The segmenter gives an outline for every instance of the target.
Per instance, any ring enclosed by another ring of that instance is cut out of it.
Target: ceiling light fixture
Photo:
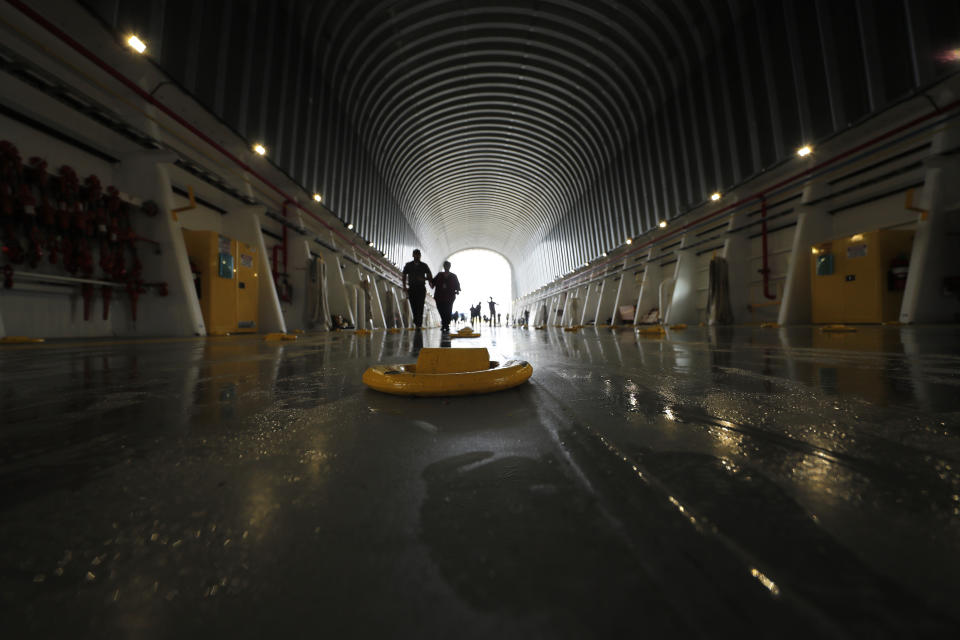
[[[353,223],[348,223],[347,225],[347,229],[349,230],[353,230],[354,226]]]
[[[661,220],[658,225],[660,229],[666,228],[668,224],[666,220]]]
[[[797,155],[800,157],[805,157],[811,154],[813,150],[811,146],[805,145],[797,150]]]
[[[256,153],[261,156],[265,156],[267,152],[266,147],[260,143],[253,144],[252,150]]]
[[[632,238],[627,238],[626,240],[626,244],[631,245],[633,241]]]
[[[127,45],[138,53],[143,54],[146,50],[146,45],[138,36],[134,35],[130,35],[127,40]]]
[[[719,192],[716,192],[711,195],[710,199],[715,202],[720,200],[722,196]]]
[[[322,197],[321,194],[317,193],[316,192],[313,196],[313,200],[316,202],[320,203],[322,201]]]

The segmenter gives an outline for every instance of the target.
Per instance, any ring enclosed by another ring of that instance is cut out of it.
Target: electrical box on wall
[[[811,315],[813,323],[877,323],[897,320],[902,302],[914,231],[881,230],[856,234],[817,244],[811,248]]]
[[[256,332],[258,328],[259,256],[255,247],[232,239],[213,231],[184,229],[183,233],[187,250],[196,281],[197,293],[207,330],[210,335],[223,335],[233,333]]]

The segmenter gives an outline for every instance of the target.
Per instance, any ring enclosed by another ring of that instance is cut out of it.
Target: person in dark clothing
[[[496,304],[491,296],[488,303],[490,312],[490,325],[493,326],[496,322]]]
[[[405,264],[403,271],[403,288],[410,301],[414,324],[418,329],[422,327],[424,303],[427,283],[432,284],[433,276],[428,266],[420,260],[421,252],[417,248],[413,252],[413,260]]]
[[[448,260],[443,263],[443,271],[438,273],[434,278],[432,282],[435,290],[434,294],[439,313],[441,317],[441,330],[444,332],[449,332],[453,304],[457,295],[460,291],[460,284],[457,276],[450,271],[451,264]]]

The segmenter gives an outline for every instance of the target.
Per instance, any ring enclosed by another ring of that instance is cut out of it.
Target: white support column
[[[943,296],[943,278],[960,275],[960,259],[955,252],[956,242],[950,235],[960,230],[960,160],[955,157],[934,156],[927,161],[925,184],[920,202],[928,211],[926,218],[921,214],[912,248],[906,285],[899,318],[903,323],[930,322],[950,322],[960,311],[960,303],[957,296]],[[956,132],[953,136],[955,144],[960,144]]]
[[[680,323],[695,324],[700,321],[697,314],[695,281],[697,257],[694,252],[683,248],[687,243],[688,239],[684,237],[681,247],[677,253],[678,257],[674,274],[675,281],[672,299],[664,320],[664,324],[675,324]]]
[[[381,329],[386,327],[386,318],[380,296],[380,293],[376,284],[376,277],[368,273],[367,277],[373,322],[374,326]]]
[[[205,335],[206,331],[180,226],[170,212],[173,207],[172,188],[165,164],[175,160],[175,156],[165,151],[142,151],[123,157],[116,175],[117,189],[157,203],[160,213],[152,219],[137,213],[132,221],[138,233],[159,243],[160,255],[144,245],[138,252],[143,265],[144,277],[151,281],[167,282],[169,295],[163,298],[151,291],[138,298],[138,320],[134,326],[130,314],[122,314],[120,300],[114,300],[111,318],[116,334],[175,336]],[[124,300],[127,295],[118,291],[116,295]]]
[[[751,316],[748,306],[749,302],[750,262],[750,242],[745,231],[741,231],[728,236],[724,241],[722,256],[727,260],[731,308],[733,315],[734,323],[742,323],[748,321]],[[730,218],[728,226],[728,232],[745,224],[746,210],[735,212]],[[735,201],[737,196],[730,194],[729,199]]]
[[[309,240],[297,235],[288,239],[287,249],[289,253],[287,260],[289,276],[293,289],[292,301],[281,305],[285,323],[288,330],[301,329],[306,330],[307,326],[307,293],[310,276],[310,265],[312,258],[310,251]]]
[[[616,302],[619,294],[620,286],[626,276],[625,272],[620,274],[609,276],[603,280],[595,313],[595,324],[615,324],[616,318]]]
[[[663,320],[665,309],[660,308],[660,286],[663,279],[663,268],[659,265],[660,253],[659,248],[651,248],[636,302],[636,308],[634,324],[639,324],[641,319],[654,308],[659,308],[661,323]]]
[[[356,326],[351,304],[348,299],[347,290],[341,266],[341,256],[323,246],[319,246],[318,251],[324,259],[326,266],[328,303],[331,315],[341,315],[350,323]]]
[[[582,310],[579,315],[579,321],[575,324],[585,325],[589,322],[596,322],[596,309],[600,291],[602,284],[599,282],[593,282],[583,286]]]
[[[258,331],[263,333],[286,332],[286,327],[279,300],[270,270],[268,254],[260,222],[265,213],[265,206],[255,205],[233,209],[222,217],[222,227],[224,235],[256,247],[260,255],[258,298],[259,325]]]
[[[787,269],[786,279],[777,322],[782,325],[811,323],[811,312],[812,306],[810,272],[810,251],[813,244],[827,240],[832,236],[833,222],[830,216],[823,208],[804,205],[800,208]],[[819,197],[822,192],[808,189],[804,193],[803,202]]]

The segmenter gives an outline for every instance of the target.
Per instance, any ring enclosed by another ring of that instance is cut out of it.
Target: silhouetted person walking
[[[496,322],[496,304],[491,296],[488,303],[490,314],[490,323],[492,327]]]
[[[413,252],[413,260],[405,264],[403,271],[403,288],[409,298],[412,311],[414,324],[418,329],[422,327],[423,311],[426,292],[426,283],[432,283],[432,274],[428,266],[420,260],[421,252],[417,248]]]
[[[451,264],[448,260],[443,263],[443,271],[438,273],[433,279],[433,284],[435,291],[434,295],[441,319],[441,328],[443,332],[449,332],[449,326],[451,321],[452,309],[455,299],[460,290],[460,284],[457,276],[450,271]]]

